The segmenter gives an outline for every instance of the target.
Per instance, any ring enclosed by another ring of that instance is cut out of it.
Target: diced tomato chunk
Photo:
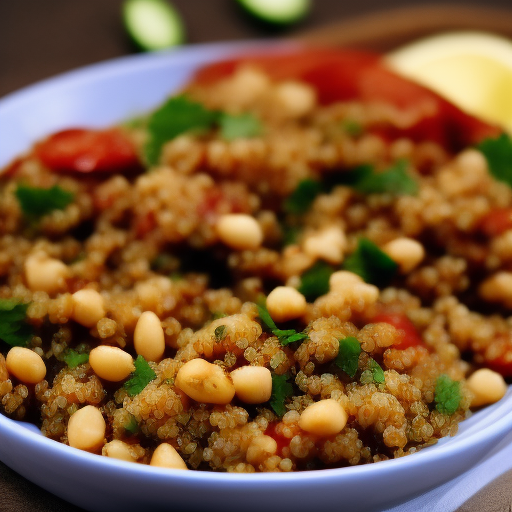
[[[320,103],[327,104],[338,101],[357,100],[368,103],[380,102],[390,104],[402,110],[411,109],[420,113],[416,122],[406,128],[390,127],[388,135],[391,139],[406,136],[414,140],[427,140],[437,142],[449,150],[456,151],[490,136],[496,136],[501,132],[499,128],[468,115],[435,93],[396,74],[387,68],[380,55],[360,51],[337,49],[300,49],[286,53],[243,57],[213,64],[202,68],[196,75],[192,83],[207,85],[232,75],[241,64],[254,64],[276,80],[286,80],[293,79],[307,82],[316,89]]]
[[[46,166],[55,171],[69,171],[83,173],[103,172],[107,173],[133,169],[141,166],[133,143],[124,132],[119,129],[95,130],[75,128],[58,132],[36,145],[35,150],[36,155]]]
[[[481,232],[490,237],[498,236],[502,234],[506,231],[512,228],[512,208],[498,208],[491,211],[481,220],[479,228]]]
[[[424,343],[414,324],[410,321],[406,315],[402,313],[391,313],[383,312],[377,314],[372,318],[372,322],[375,323],[382,322],[387,323],[404,332],[404,336],[401,342],[393,346],[393,348],[400,349],[406,349],[410,347],[423,346]]]

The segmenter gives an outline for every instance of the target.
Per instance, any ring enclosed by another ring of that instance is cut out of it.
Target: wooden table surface
[[[134,49],[124,32],[120,13],[122,0],[0,0],[0,97],[39,80],[85,65],[133,53]],[[312,11],[306,20],[285,30],[272,29],[257,22],[244,14],[233,0],[173,0],[174,5],[183,16],[187,32],[187,42],[194,43],[262,38],[295,37],[311,32],[313,39],[337,40],[343,44],[347,38],[353,41],[363,34],[363,43],[368,43],[368,31],[381,39],[377,42],[383,46],[397,44],[399,39],[389,37],[391,27],[404,40],[413,33],[429,32],[428,13],[432,14],[432,7],[448,7],[446,2],[429,3],[425,15],[413,15],[403,9],[410,9],[426,3],[413,0],[359,0],[352,2],[337,0],[314,0]],[[79,512],[80,510],[38,488],[0,463],[0,512]],[[489,510],[508,511],[512,492],[503,492],[504,484],[508,490],[512,476],[506,475],[465,507],[463,512]],[[458,5],[470,11],[468,20],[460,16],[441,16],[453,25],[471,26],[475,18],[485,25],[486,19],[478,14],[480,8],[507,9],[512,15],[512,0],[466,0]],[[512,34],[512,23],[501,21],[501,32]],[[488,24],[500,23],[500,15],[487,19]],[[333,28],[321,29],[334,22],[338,24]],[[401,14],[400,20],[395,14]]]

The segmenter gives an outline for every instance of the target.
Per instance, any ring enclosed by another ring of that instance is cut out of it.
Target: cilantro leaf
[[[134,362],[135,370],[132,374],[130,379],[124,383],[124,387],[130,396],[134,396],[140,393],[150,382],[156,378],[156,374],[150,366],[143,356],[139,355]]]
[[[193,130],[209,130],[218,118],[218,113],[207,109],[200,103],[192,101],[183,95],[171,98],[152,114],[148,121],[148,140],[145,146],[145,158],[150,165],[154,165],[158,163],[162,147],[167,141],[171,140],[181,134]]]
[[[510,135],[503,133],[496,139],[487,138],[476,147],[484,154],[488,164],[490,172],[495,179],[506,183],[512,187],[512,140]]]
[[[460,383],[457,381],[453,381],[449,376],[442,374],[436,380],[434,400],[436,404],[436,410],[443,414],[452,415],[459,407],[461,399]]]
[[[26,345],[33,335],[33,331],[31,325],[26,322],[26,315],[28,304],[21,303],[14,299],[0,299],[0,339],[12,346],[22,346]]]
[[[134,416],[130,416],[130,421],[126,424],[124,426],[125,431],[126,431],[131,434],[135,434],[138,432],[139,428],[137,421]]]
[[[305,179],[300,182],[290,196],[288,196],[283,205],[283,209],[287,213],[298,215],[306,213],[308,211],[316,197],[322,192],[323,188],[322,184],[320,182],[310,179]]]
[[[272,374],[272,392],[270,400],[270,405],[278,417],[282,417],[286,412],[285,402],[287,398],[292,397],[294,392],[292,384],[288,381],[289,377],[285,374],[281,375]]]
[[[283,330],[278,328],[269,313],[264,303],[260,304],[256,304],[258,311],[258,315],[265,328],[278,338],[282,346],[285,346],[291,343],[299,341],[303,341],[309,337],[306,333],[299,333],[294,329]]]
[[[337,185],[345,185],[350,187],[363,194],[382,193],[390,193],[396,195],[413,195],[417,193],[418,189],[418,185],[416,181],[407,171],[407,160],[399,160],[395,164],[385,171],[376,172],[373,166],[369,165],[361,165],[349,171],[330,176],[330,187]]]
[[[349,336],[339,341],[339,351],[334,363],[352,378],[354,377],[358,369],[359,356],[361,352],[361,346],[358,340],[354,337]]]
[[[356,251],[344,259],[343,268],[356,274],[363,278],[365,282],[373,284],[381,288],[387,286],[394,277],[398,269],[398,264],[372,242],[365,238],[360,238]]]
[[[329,292],[329,280],[331,275],[334,271],[333,267],[322,261],[318,261],[310,268],[303,273],[301,277],[301,284],[298,291],[304,295],[308,301],[312,301],[321,296]]]
[[[34,218],[39,218],[55,210],[63,210],[74,200],[74,194],[61,188],[60,186],[56,185],[48,189],[19,184],[16,190],[15,194],[22,210],[26,216]]]
[[[89,359],[89,355],[86,353],[80,353],[72,349],[67,349],[62,358],[69,368],[73,369],[82,364],[86,363]]]
[[[237,115],[232,115],[224,113],[219,116],[219,124],[222,138],[229,141],[239,138],[251,138],[261,135],[263,129],[260,120],[250,113],[248,113]]]
[[[373,378],[374,382],[381,384],[385,383],[385,375],[383,370],[381,366],[374,359],[370,359],[369,362],[369,370],[371,371]]]

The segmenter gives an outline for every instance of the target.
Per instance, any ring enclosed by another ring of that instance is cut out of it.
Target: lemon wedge
[[[512,134],[512,41],[495,35],[479,32],[456,32],[429,37],[401,48],[388,55],[385,60],[393,70],[434,90],[465,111],[483,119],[500,125]]]

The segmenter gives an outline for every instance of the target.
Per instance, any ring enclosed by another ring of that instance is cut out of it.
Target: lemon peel
[[[483,32],[453,32],[429,37],[403,47],[387,55],[385,60],[388,66],[396,72],[428,87],[440,94],[462,109],[489,122],[499,124],[512,134],[512,41],[496,35]]]

